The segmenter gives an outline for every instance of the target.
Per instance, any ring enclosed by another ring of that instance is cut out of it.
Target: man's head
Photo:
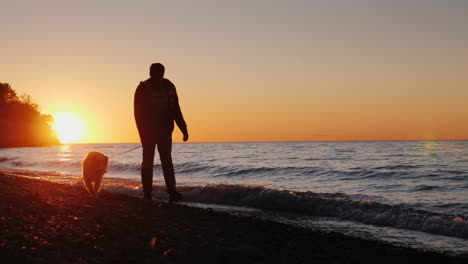
[[[165,69],[165,67],[160,63],[153,63],[150,67],[150,75],[152,78],[156,78],[161,79],[164,77]]]

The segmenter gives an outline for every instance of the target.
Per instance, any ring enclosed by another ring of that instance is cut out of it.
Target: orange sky
[[[2,5],[2,10],[9,10],[0,19],[0,28],[7,40],[1,43],[0,81],[9,83],[20,93],[29,93],[44,113],[72,112],[80,120],[84,128],[78,142],[138,142],[138,136],[133,118],[133,93],[139,82],[147,78],[149,65],[154,62],[166,64],[166,77],[175,83],[192,142],[245,141],[290,141],[468,139],[468,34],[464,34],[468,26],[468,18],[463,10],[468,10],[468,3],[461,1],[394,1],[390,4],[359,1],[298,1],[133,1],[125,3],[118,1],[81,1],[74,3],[48,0],[44,1],[17,1]],[[181,133],[176,129],[173,140],[181,141]]]

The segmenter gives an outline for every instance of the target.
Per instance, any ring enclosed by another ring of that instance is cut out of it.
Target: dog
[[[97,199],[99,194],[101,186],[101,183],[103,176],[107,171],[109,157],[102,153],[97,151],[93,151],[88,153],[82,161],[82,169],[83,181],[86,189],[91,197]]]

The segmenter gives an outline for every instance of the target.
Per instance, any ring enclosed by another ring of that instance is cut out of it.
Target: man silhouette
[[[135,119],[143,149],[143,159],[141,167],[141,176],[144,194],[143,198],[147,200],[152,200],[153,164],[156,145],[158,150],[161,162],[164,178],[169,196],[169,202],[174,202],[179,201],[182,197],[176,190],[176,183],[174,169],[171,156],[172,142],[172,133],[174,129],[174,120],[183,134],[183,142],[187,141],[189,137],[186,124],[183,117],[179,104],[178,97],[174,84],[164,77],[165,67],[159,63],[153,63],[150,68],[150,78],[140,83],[136,90],[134,98],[134,113]]]

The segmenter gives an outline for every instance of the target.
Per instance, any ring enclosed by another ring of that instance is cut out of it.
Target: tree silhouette
[[[8,83],[0,83],[0,147],[15,147],[38,146],[47,146],[60,144],[53,130],[51,125],[54,121],[52,115],[44,115],[39,112],[38,105],[32,102],[29,95],[18,96]]]

